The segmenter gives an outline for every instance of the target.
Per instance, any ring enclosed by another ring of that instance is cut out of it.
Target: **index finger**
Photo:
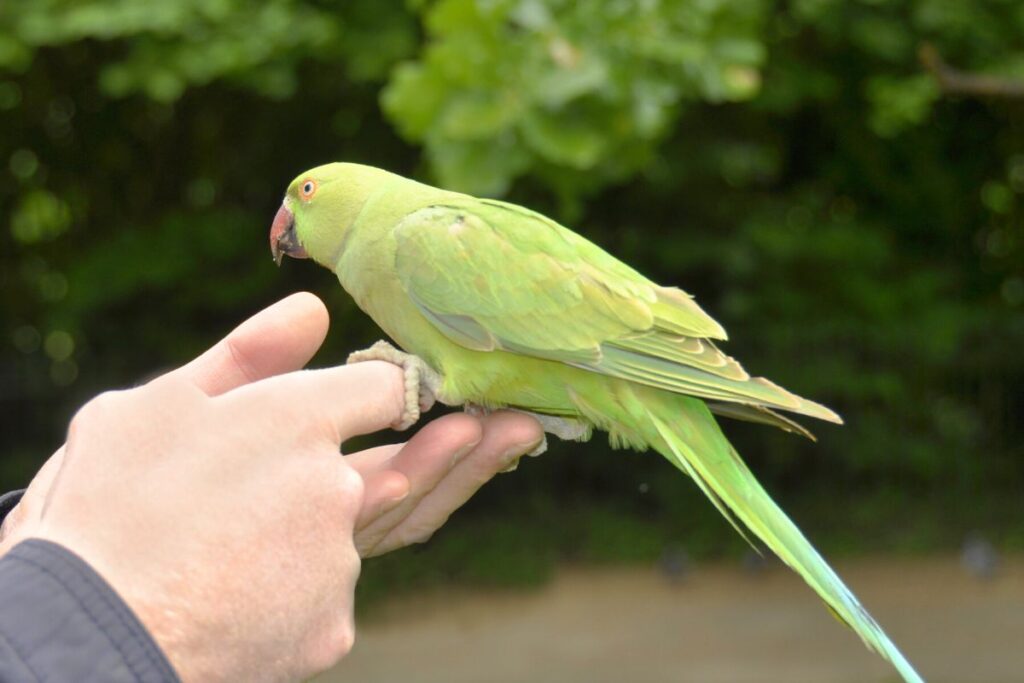
[[[380,361],[369,361],[350,365],[287,373],[242,386],[221,396],[215,400],[245,411],[270,411],[275,420],[284,422],[288,428],[313,437],[328,440],[338,446],[350,437],[378,431],[397,422],[405,410],[404,373],[398,366]]]

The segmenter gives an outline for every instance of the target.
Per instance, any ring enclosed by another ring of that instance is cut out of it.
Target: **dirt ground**
[[[535,591],[474,591],[454,589],[425,596],[399,598],[359,625],[355,650],[333,671],[316,680],[320,683],[516,683],[520,682],[657,683],[665,682],[728,683],[872,683],[898,680],[887,665],[862,647],[857,637],[836,622],[797,578],[780,566],[752,575],[734,566],[700,566],[675,586],[653,569],[563,569],[552,583]],[[838,564],[837,569],[928,681],[935,683],[1017,683],[1024,680],[1024,557],[1004,559],[995,578],[984,582],[967,575],[955,558],[899,560],[865,560]]]

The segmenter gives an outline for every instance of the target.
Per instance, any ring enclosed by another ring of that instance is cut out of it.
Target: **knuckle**
[[[125,396],[130,390],[108,390],[99,394],[87,403],[86,407],[93,407],[93,409],[105,410],[117,407],[123,403]]]
[[[346,465],[340,468],[338,475],[337,487],[343,497],[350,498],[361,499],[364,493],[364,482],[362,477],[353,467]]]
[[[348,654],[353,648],[355,641],[355,628],[353,620],[349,619],[344,619],[343,624],[334,635],[332,644],[334,652],[337,654],[338,660]]]
[[[103,419],[117,411],[119,407],[123,405],[125,390],[108,390],[94,397],[87,402],[76,412],[71,421],[71,430]]]
[[[364,485],[362,477],[351,467],[346,464],[338,464],[339,456],[335,454],[321,459],[318,467],[306,467],[306,474],[303,478],[308,489],[305,495],[316,499],[316,507],[322,510],[330,510],[333,517],[343,519],[353,516],[362,504],[364,493]]]
[[[349,615],[336,620],[317,640],[310,657],[310,668],[317,672],[326,670],[334,666],[344,657],[351,652],[355,642],[355,628],[353,619]]]
[[[230,336],[221,342],[225,350],[226,354],[238,371],[244,378],[247,383],[251,383],[259,379],[259,374],[256,370],[254,361],[246,351],[239,347],[238,341]]]

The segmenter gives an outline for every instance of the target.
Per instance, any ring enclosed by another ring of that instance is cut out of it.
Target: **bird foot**
[[[435,403],[443,381],[440,375],[417,356],[403,352],[382,339],[367,349],[351,353],[347,359],[346,364],[378,360],[389,362],[402,368],[404,373],[405,406],[401,418],[391,426],[398,431],[403,431],[416,423],[422,414],[430,409]]]
[[[479,404],[469,402],[465,402],[462,407],[464,412],[468,415],[475,417],[484,417],[488,415],[493,411]]]
[[[580,420],[535,413],[521,410],[539,421],[544,431],[563,441],[588,441],[592,434],[592,426]],[[527,455],[540,455],[544,450],[539,451]]]
[[[537,420],[545,433],[540,442],[533,450],[525,454],[528,457],[536,457],[546,452],[548,446],[546,434],[552,434],[561,440],[588,441],[592,434],[592,427],[580,420],[569,418],[559,417],[517,409],[509,409],[529,415]],[[478,417],[486,416],[493,411],[483,406],[472,403],[467,403],[462,406],[465,413]],[[510,464],[503,472],[514,471],[518,465],[518,459]]]
[[[546,452],[548,446],[546,434],[550,434],[563,441],[588,441],[592,434],[592,426],[580,420],[568,418],[517,410],[533,417],[540,423],[545,434],[539,444],[533,450],[526,454],[529,457],[536,457]]]

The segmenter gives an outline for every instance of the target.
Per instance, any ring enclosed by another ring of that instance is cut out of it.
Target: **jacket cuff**
[[[0,681],[66,681],[124,683],[179,683],[179,678],[162,652],[140,621],[106,581],[78,556],[59,545],[39,539],[29,539],[18,544],[0,559]]]
[[[2,523],[7,514],[18,504],[25,492],[25,489],[22,489],[0,495],[0,523]]]

